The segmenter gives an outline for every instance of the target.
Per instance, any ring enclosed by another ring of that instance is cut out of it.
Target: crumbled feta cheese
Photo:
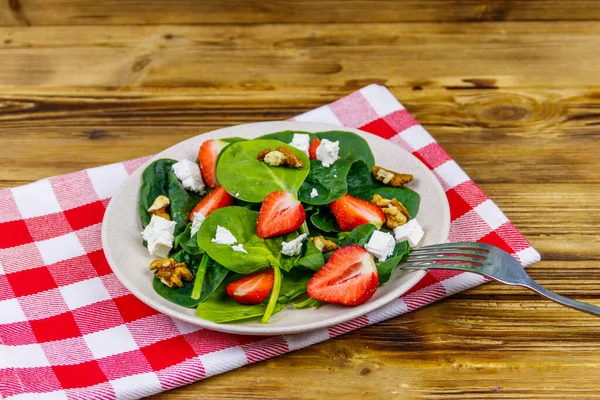
[[[151,255],[161,258],[166,258],[172,248],[174,237],[174,233],[176,222],[170,221],[164,218],[154,215],[153,215],[149,223],[145,228],[142,234],[143,239],[147,242],[147,246]]]
[[[411,247],[416,247],[421,241],[424,235],[424,232],[422,228],[419,224],[416,218],[412,219],[405,224],[394,229],[395,239],[399,242],[403,241],[408,240]]]
[[[338,159],[339,147],[339,141],[333,142],[327,139],[323,139],[319,145],[316,150],[316,158],[321,162],[324,167],[329,167]]]
[[[394,249],[396,242],[392,234],[379,231],[374,231],[370,239],[364,248],[377,258],[381,262],[386,260],[389,256],[393,254]]]
[[[195,235],[199,230],[201,225],[205,219],[206,218],[202,213],[198,212],[194,214],[194,215],[191,228],[191,236]]]
[[[319,194],[316,188],[314,188],[311,190],[310,197],[313,198],[318,197]]]
[[[290,145],[302,151],[307,155],[309,155],[310,138],[308,134],[294,134],[292,141]]]
[[[203,194],[205,190],[205,185],[198,164],[186,159],[176,162],[172,167],[173,171],[178,179],[180,180],[184,188],[198,193]]]
[[[236,198],[239,197],[240,193],[238,192],[236,192],[235,196]]]
[[[281,253],[288,256],[292,256],[300,254],[302,249],[303,241],[307,236],[307,234],[302,234],[294,239],[288,242],[282,241],[282,248]]]
[[[248,254],[247,250],[244,249],[243,244],[239,244],[237,245],[232,245],[232,249],[233,251],[243,253]]]
[[[237,240],[229,230],[220,226],[217,226],[215,237],[211,240],[213,243],[220,244],[232,245],[237,243]]]

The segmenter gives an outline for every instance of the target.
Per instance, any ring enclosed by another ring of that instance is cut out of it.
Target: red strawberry
[[[198,203],[193,209],[190,214],[190,219],[193,220],[196,213],[200,213],[207,217],[210,213],[219,208],[228,206],[233,205],[235,198],[225,191],[225,190],[222,186],[218,186]]]
[[[269,269],[251,274],[228,284],[226,288],[228,294],[237,302],[241,304],[258,304],[264,301],[269,295],[272,289],[274,282],[274,269]]]
[[[385,215],[381,209],[375,205],[367,201],[346,194],[344,196],[330,204],[330,208],[336,219],[340,227],[344,231],[350,231],[358,226],[368,223],[373,223],[379,230],[385,220]]]
[[[317,138],[313,140],[309,147],[309,156],[310,160],[316,160],[316,151],[319,146],[321,142],[320,139]]]
[[[216,162],[220,152],[228,143],[220,140],[210,139],[201,144],[198,154],[198,158],[203,178],[206,185],[212,188],[216,188]]]
[[[258,219],[256,234],[262,238],[267,238],[292,232],[300,228],[304,222],[306,217],[304,209],[300,201],[295,198],[292,194],[285,192],[273,192],[268,195],[261,206]]]
[[[307,293],[310,298],[330,303],[335,303],[350,306],[362,304],[370,299],[377,289],[379,282],[377,269],[372,255],[357,244],[346,246],[334,251],[327,263],[309,280],[307,287]]]

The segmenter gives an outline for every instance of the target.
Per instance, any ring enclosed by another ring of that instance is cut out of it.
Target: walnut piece
[[[273,151],[269,148],[264,149],[258,153],[257,158],[258,160],[263,161],[269,165],[274,166],[282,166],[292,168],[297,168],[299,169],[303,167],[303,163],[301,159],[293,152],[289,149],[280,145],[276,150]]]
[[[317,237],[313,237],[309,238],[309,240],[317,249],[323,253],[327,253],[337,249],[338,245],[334,242],[325,238],[322,236],[315,236]]]
[[[381,181],[385,184],[395,187],[400,187],[407,183],[411,182],[415,178],[410,174],[403,174],[388,170],[378,166],[374,166],[372,169],[372,173],[377,180]]]
[[[391,229],[404,225],[411,217],[408,211],[401,202],[400,202],[395,198],[389,199],[383,198],[380,194],[375,194],[370,202],[381,208],[385,215],[386,215],[386,219],[385,223],[388,228]]]
[[[167,208],[170,204],[170,200],[165,195],[159,195],[154,201],[148,210],[152,214],[161,217],[170,221],[171,219],[169,213],[167,212]]]
[[[162,283],[170,287],[170,288],[183,286],[182,280],[189,281],[193,280],[194,276],[188,268],[185,262],[178,263],[172,258],[165,258],[157,260],[151,262],[149,266],[149,270],[157,270],[155,276],[160,279]]]

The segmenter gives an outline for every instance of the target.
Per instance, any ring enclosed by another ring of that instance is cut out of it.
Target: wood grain
[[[151,154],[191,136],[233,124],[285,119],[332,101],[370,83],[385,84],[542,253],[543,261],[529,268],[530,275],[551,290],[600,305],[600,156],[600,21],[600,1],[520,1],[378,1],[305,0],[289,1],[159,1],[9,0],[0,3],[0,149],[0,187],[10,187],[53,175]],[[249,398],[296,399],[352,398],[377,399],[600,399],[600,386],[595,378],[600,372],[600,319],[563,308],[522,289],[489,283],[417,311],[269,361],[242,368],[154,397],[158,399],[216,399]]]
[[[108,0],[100,2],[87,0],[8,0],[0,4],[0,25],[79,25],[224,24],[234,23],[247,24],[275,23],[402,22],[425,22],[531,20],[600,20],[600,4],[593,0],[546,0],[524,1],[498,0],[493,1],[469,0],[436,0],[427,2],[412,0],[389,1],[379,0],[356,0],[352,1],[336,0],[310,0],[294,1],[280,0],[258,1],[232,0],[223,1],[217,0],[157,0],[150,2],[138,0]]]
[[[555,88],[600,86],[600,75],[597,68],[600,63],[600,25],[595,22],[564,22],[552,24],[536,22],[473,24],[342,24],[330,25],[308,24],[241,26],[120,26],[50,27],[0,28],[0,86],[13,91],[18,87],[139,88],[163,91],[167,88],[190,88],[215,93],[232,90],[271,91],[286,89],[296,92],[326,88],[354,88],[366,81],[375,81],[394,87],[440,87],[452,89],[470,88],[475,90],[484,88],[532,87]]]

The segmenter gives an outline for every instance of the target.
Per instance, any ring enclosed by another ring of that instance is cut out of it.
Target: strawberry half
[[[312,160],[316,160],[316,151],[319,146],[321,142],[320,139],[317,138],[313,140],[309,147],[309,159]]]
[[[222,186],[218,186],[198,203],[192,210],[190,214],[190,220],[194,221],[193,220],[196,213],[200,213],[207,217],[210,213],[219,208],[233,205],[235,198],[225,191],[225,190]]]
[[[385,215],[381,209],[375,205],[367,201],[346,194],[339,199],[331,203],[330,207],[340,227],[344,231],[350,231],[358,226],[368,223],[373,223],[379,230],[385,220]]]
[[[274,282],[274,270],[270,268],[269,270],[261,271],[251,274],[228,284],[226,288],[228,294],[237,302],[241,304],[258,304],[264,301],[269,295],[272,289]]]
[[[307,287],[307,294],[311,298],[321,301],[349,306],[359,305],[369,300],[378,288],[379,282],[377,269],[371,254],[357,244],[343,247],[333,252],[329,260],[309,281]]]
[[[203,178],[206,185],[212,188],[216,188],[216,164],[219,153],[228,143],[220,140],[210,139],[201,144],[198,154],[198,158]]]
[[[292,194],[285,192],[273,192],[266,196],[261,206],[257,223],[256,235],[262,238],[267,238],[292,232],[300,228],[304,222],[306,217],[304,209],[300,201],[295,198]]]

